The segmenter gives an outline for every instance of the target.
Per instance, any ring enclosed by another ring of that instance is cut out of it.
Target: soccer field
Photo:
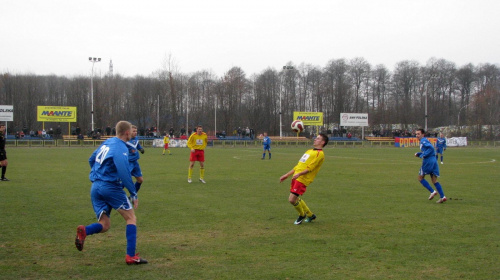
[[[139,193],[137,252],[150,263],[142,266],[126,266],[125,261],[125,222],[115,210],[111,215],[111,228],[108,232],[87,237],[84,250],[80,252],[74,246],[76,226],[96,222],[91,205],[88,159],[94,148],[8,148],[9,165],[6,176],[12,181],[1,182],[0,279],[494,279],[499,277],[500,239],[500,188],[500,148],[449,148],[445,153],[444,165],[440,165],[440,181],[449,200],[441,205],[427,200],[429,193],[416,181],[421,160],[412,156],[419,148],[325,148],[325,163],[303,198],[318,218],[312,223],[293,225],[298,214],[288,201],[290,179],[280,184],[278,178],[294,166],[308,147],[272,147],[272,160],[261,160],[261,148],[207,148],[205,184],[198,183],[199,163],[195,165],[192,184],[187,184],[188,149],[172,148],[172,155],[161,156],[161,149],[147,148],[140,161],[145,181]]]

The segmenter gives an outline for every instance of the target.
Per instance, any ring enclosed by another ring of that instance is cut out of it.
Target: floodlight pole
[[[93,88],[93,81],[94,65],[96,62],[100,62],[101,60],[101,58],[91,57],[89,57],[89,62],[93,63],[92,64],[91,79],[91,86],[90,84],[91,90],[91,127],[93,133],[94,131],[94,107]]]
[[[280,140],[282,137],[282,126],[283,128],[282,121],[282,107],[281,102],[282,96],[282,92],[284,88],[283,83],[283,77],[282,75],[281,88],[279,94],[279,110],[280,128]],[[283,75],[285,75],[287,69],[288,70],[294,69],[293,66],[283,66],[283,71],[284,69]]]
[[[459,128],[460,130],[460,116],[461,110],[467,107],[468,105],[468,104],[464,106],[459,110],[458,116],[457,125]]]

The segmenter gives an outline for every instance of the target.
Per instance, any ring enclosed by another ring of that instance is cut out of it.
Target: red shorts
[[[168,149],[168,143],[167,143],[165,144],[164,145],[164,149]]]
[[[195,150],[195,151],[190,153],[190,161],[194,162],[195,161],[204,162],[204,150]]]
[[[305,193],[306,189],[307,186],[300,182],[296,180],[292,179],[291,183],[290,192],[293,193],[300,195],[302,195]]]

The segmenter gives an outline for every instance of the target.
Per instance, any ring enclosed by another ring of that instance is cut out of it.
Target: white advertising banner
[[[368,126],[368,114],[366,113],[341,113],[340,116],[340,126]]]
[[[13,121],[13,118],[14,110],[12,105],[0,105],[0,121]]]
[[[447,139],[447,147],[458,147],[467,146],[467,138],[465,137],[453,137],[449,138],[445,138]]]
[[[169,148],[174,147],[181,147],[183,148],[187,147],[187,140],[183,139],[170,139]],[[158,147],[163,148],[164,146],[163,139],[154,139],[153,143],[153,147]]]

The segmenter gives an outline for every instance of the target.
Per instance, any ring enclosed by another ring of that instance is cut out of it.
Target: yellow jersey
[[[316,175],[319,171],[324,161],[324,153],[322,149],[311,149],[306,151],[297,164],[294,168],[294,175],[308,168],[309,172],[305,174],[298,177],[297,180],[307,186],[312,183]]]
[[[168,136],[164,136],[163,141],[164,144],[169,144],[170,140],[169,142],[169,136],[167,135]]]
[[[204,150],[208,143],[208,138],[206,133],[204,132],[203,131],[201,135],[199,135],[195,132],[196,133],[191,134],[187,142],[187,147],[191,149],[200,150]]]

